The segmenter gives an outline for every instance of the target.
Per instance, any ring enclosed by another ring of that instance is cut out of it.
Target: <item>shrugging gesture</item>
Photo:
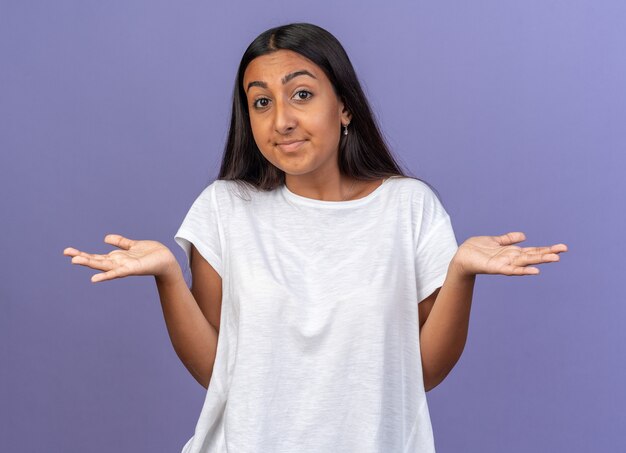
[[[519,276],[539,274],[539,269],[531,265],[560,261],[559,253],[569,250],[565,244],[534,247],[521,247],[514,245],[527,239],[523,232],[511,232],[498,236],[483,236],[471,237],[461,244],[450,263],[445,281],[438,293],[432,309],[420,332],[420,350],[426,391],[438,385],[450,372],[462,354],[467,339],[469,320],[475,281],[478,274],[495,274]]]
[[[530,265],[560,261],[559,253],[568,251],[567,245],[561,243],[549,246],[529,247],[520,247],[513,244],[526,240],[525,234],[521,232],[510,232],[499,236],[484,236],[470,237],[458,249],[453,260],[458,271],[465,276],[480,274],[497,274],[518,276],[523,275],[535,275],[540,273],[539,269]]]

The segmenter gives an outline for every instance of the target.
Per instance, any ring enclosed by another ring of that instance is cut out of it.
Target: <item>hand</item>
[[[168,248],[159,242],[150,240],[132,240],[116,234],[110,234],[104,237],[104,242],[117,246],[123,250],[114,250],[105,255],[91,254],[69,247],[62,251],[64,255],[72,256],[72,264],[78,264],[106,272],[95,274],[91,277],[92,283],[135,275],[153,275],[157,277],[162,277],[175,272],[178,265],[177,260]]]
[[[471,237],[460,246],[451,263],[462,275],[469,276],[479,274],[528,275],[535,275],[541,273],[537,267],[527,267],[528,265],[560,261],[559,253],[568,251],[566,244],[559,244],[541,247],[519,247],[512,244],[527,240],[523,232],[510,232],[500,236],[485,236]]]

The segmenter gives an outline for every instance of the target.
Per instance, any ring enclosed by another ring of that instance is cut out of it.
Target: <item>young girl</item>
[[[558,261],[566,245],[521,248],[512,244],[526,240],[522,232],[470,238],[458,247],[448,214],[430,186],[401,172],[384,142],[348,56],[335,37],[316,25],[297,23],[270,29],[256,38],[242,56],[234,91],[231,124],[219,176],[198,195],[174,238],[185,252],[192,275],[191,291],[173,254],[161,243],[107,234],[104,242],[120,247],[106,255],[89,254],[69,247],[64,252],[74,263],[105,271],[91,277],[96,282],[133,275],[155,275],[168,331],[179,358],[208,393],[193,436],[182,449],[184,453],[217,452],[377,452],[435,452],[434,440],[425,393],[439,384],[457,363],[466,342],[474,282],[477,274],[538,275],[539,269],[528,265]]]

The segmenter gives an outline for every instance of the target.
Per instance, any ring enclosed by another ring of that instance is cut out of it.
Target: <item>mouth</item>
[[[282,151],[287,152],[291,152],[295,151],[301,147],[305,142],[307,140],[291,140],[293,141],[288,141],[277,143],[276,144],[277,148],[278,146]]]

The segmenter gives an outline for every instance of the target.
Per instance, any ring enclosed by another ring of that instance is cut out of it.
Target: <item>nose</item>
[[[291,133],[297,125],[297,119],[288,102],[284,101],[277,101],[275,105],[274,113],[274,125],[275,129],[279,134],[284,135]]]

